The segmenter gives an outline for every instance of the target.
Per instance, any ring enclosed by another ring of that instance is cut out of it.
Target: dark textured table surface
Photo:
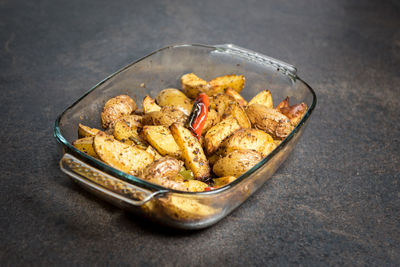
[[[400,14],[400,3],[395,1],[221,1],[88,1],[22,1],[0,0],[0,116],[1,120],[0,187],[0,265],[181,265],[292,265],[400,265]],[[73,183],[59,168],[60,153],[52,132],[56,116],[97,82],[127,64],[154,50],[175,43],[203,43],[208,44],[233,43],[280,59],[298,66],[300,76],[315,89],[319,102],[304,136],[292,154],[270,180],[244,204],[213,227],[200,231],[184,232],[163,228],[131,215],[97,199]]]

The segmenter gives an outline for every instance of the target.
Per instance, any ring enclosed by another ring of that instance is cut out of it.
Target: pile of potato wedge
[[[117,169],[136,176],[149,182],[173,189],[192,192],[207,191],[227,185],[251,168],[275,149],[278,144],[290,133],[299,122],[307,110],[307,105],[303,103],[290,105],[288,97],[274,107],[272,96],[268,90],[262,90],[248,102],[240,94],[245,85],[245,77],[241,75],[229,75],[218,77],[208,82],[189,72],[181,77],[181,90],[173,88],[164,89],[154,98],[147,96],[143,99],[141,109],[129,95],[119,95],[110,99],[105,103],[101,116],[102,130],[79,124],[78,129],[79,138],[72,143],[75,147]],[[187,121],[193,106],[193,101],[200,92],[209,95],[210,106],[200,140],[187,128]]]

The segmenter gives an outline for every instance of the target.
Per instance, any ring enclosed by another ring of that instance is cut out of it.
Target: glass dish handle
[[[88,165],[70,154],[65,153],[60,161],[60,166],[61,170],[75,180],[97,191],[135,206],[141,206],[159,194],[164,193],[163,191],[152,192],[147,190],[123,181]]]
[[[237,46],[233,44],[221,44],[219,45],[215,45],[218,51],[228,53],[247,58],[249,60],[268,65],[275,67],[278,71],[282,71],[285,74],[294,77],[296,77],[297,70],[295,66],[282,61],[250,50]]]

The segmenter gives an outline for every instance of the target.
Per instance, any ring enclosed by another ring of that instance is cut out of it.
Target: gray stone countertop
[[[236,265],[353,265],[400,266],[400,3],[394,1],[190,1],[21,1],[1,0],[0,5],[0,136],[1,143],[0,164],[0,258],[2,266],[41,265],[137,265],[141,266]],[[173,230],[153,224],[99,200],[76,185],[59,169],[60,151],[52,132],[55,117],[96,83],[127,64],[159,48],[175,43],[199,43],[210,44],[231,43],[281,59],[298,67],[299,75],[314,88],[318,97],[318,105],[302,138],[294,151],[272,178],[241,206],[217,224],[205,230],[188,232]]]

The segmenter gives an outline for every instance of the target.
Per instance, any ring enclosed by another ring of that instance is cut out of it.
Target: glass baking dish
[[[187,229],[198,229],[207,227],[219,221],[241,204],[272,176],[293,149],[303,132],[316,103],[316,96],[313,90],[296,75],[296,68],[286,63],[231,44],[215,45],[188,45],[184,44],[166,47],[152,53],[116,72],[95,86],[64,111],[56,120],[53,133],[62,146],[63,155],[59,167],[76,182],[93,193],[120,207],[145,216],[150,219],[172,227]],[[139,106],[143,98],[147,95],[155,97],[160,90],[170,87],[180,88],[180,77],[184,74],[192,72],[206,80],[228,74],[243,74],[246,79],[246,84],[241,94],[248,100],[264,88],[270,90],[275,101],[279,101],[289,96],[292,103],[305,102],[309,108],[301,121],[290,134],[275,150],[251,169],[227,186],[212,191],[202,192],[184,192],[166,188],[147,182],[129,174],[120,171],[72,147],[72,141],[77,138],[77,129],[79,123],[100,129],[100,114],[105,102],[110,98],[120,94],[126,94],[135,99]]]

